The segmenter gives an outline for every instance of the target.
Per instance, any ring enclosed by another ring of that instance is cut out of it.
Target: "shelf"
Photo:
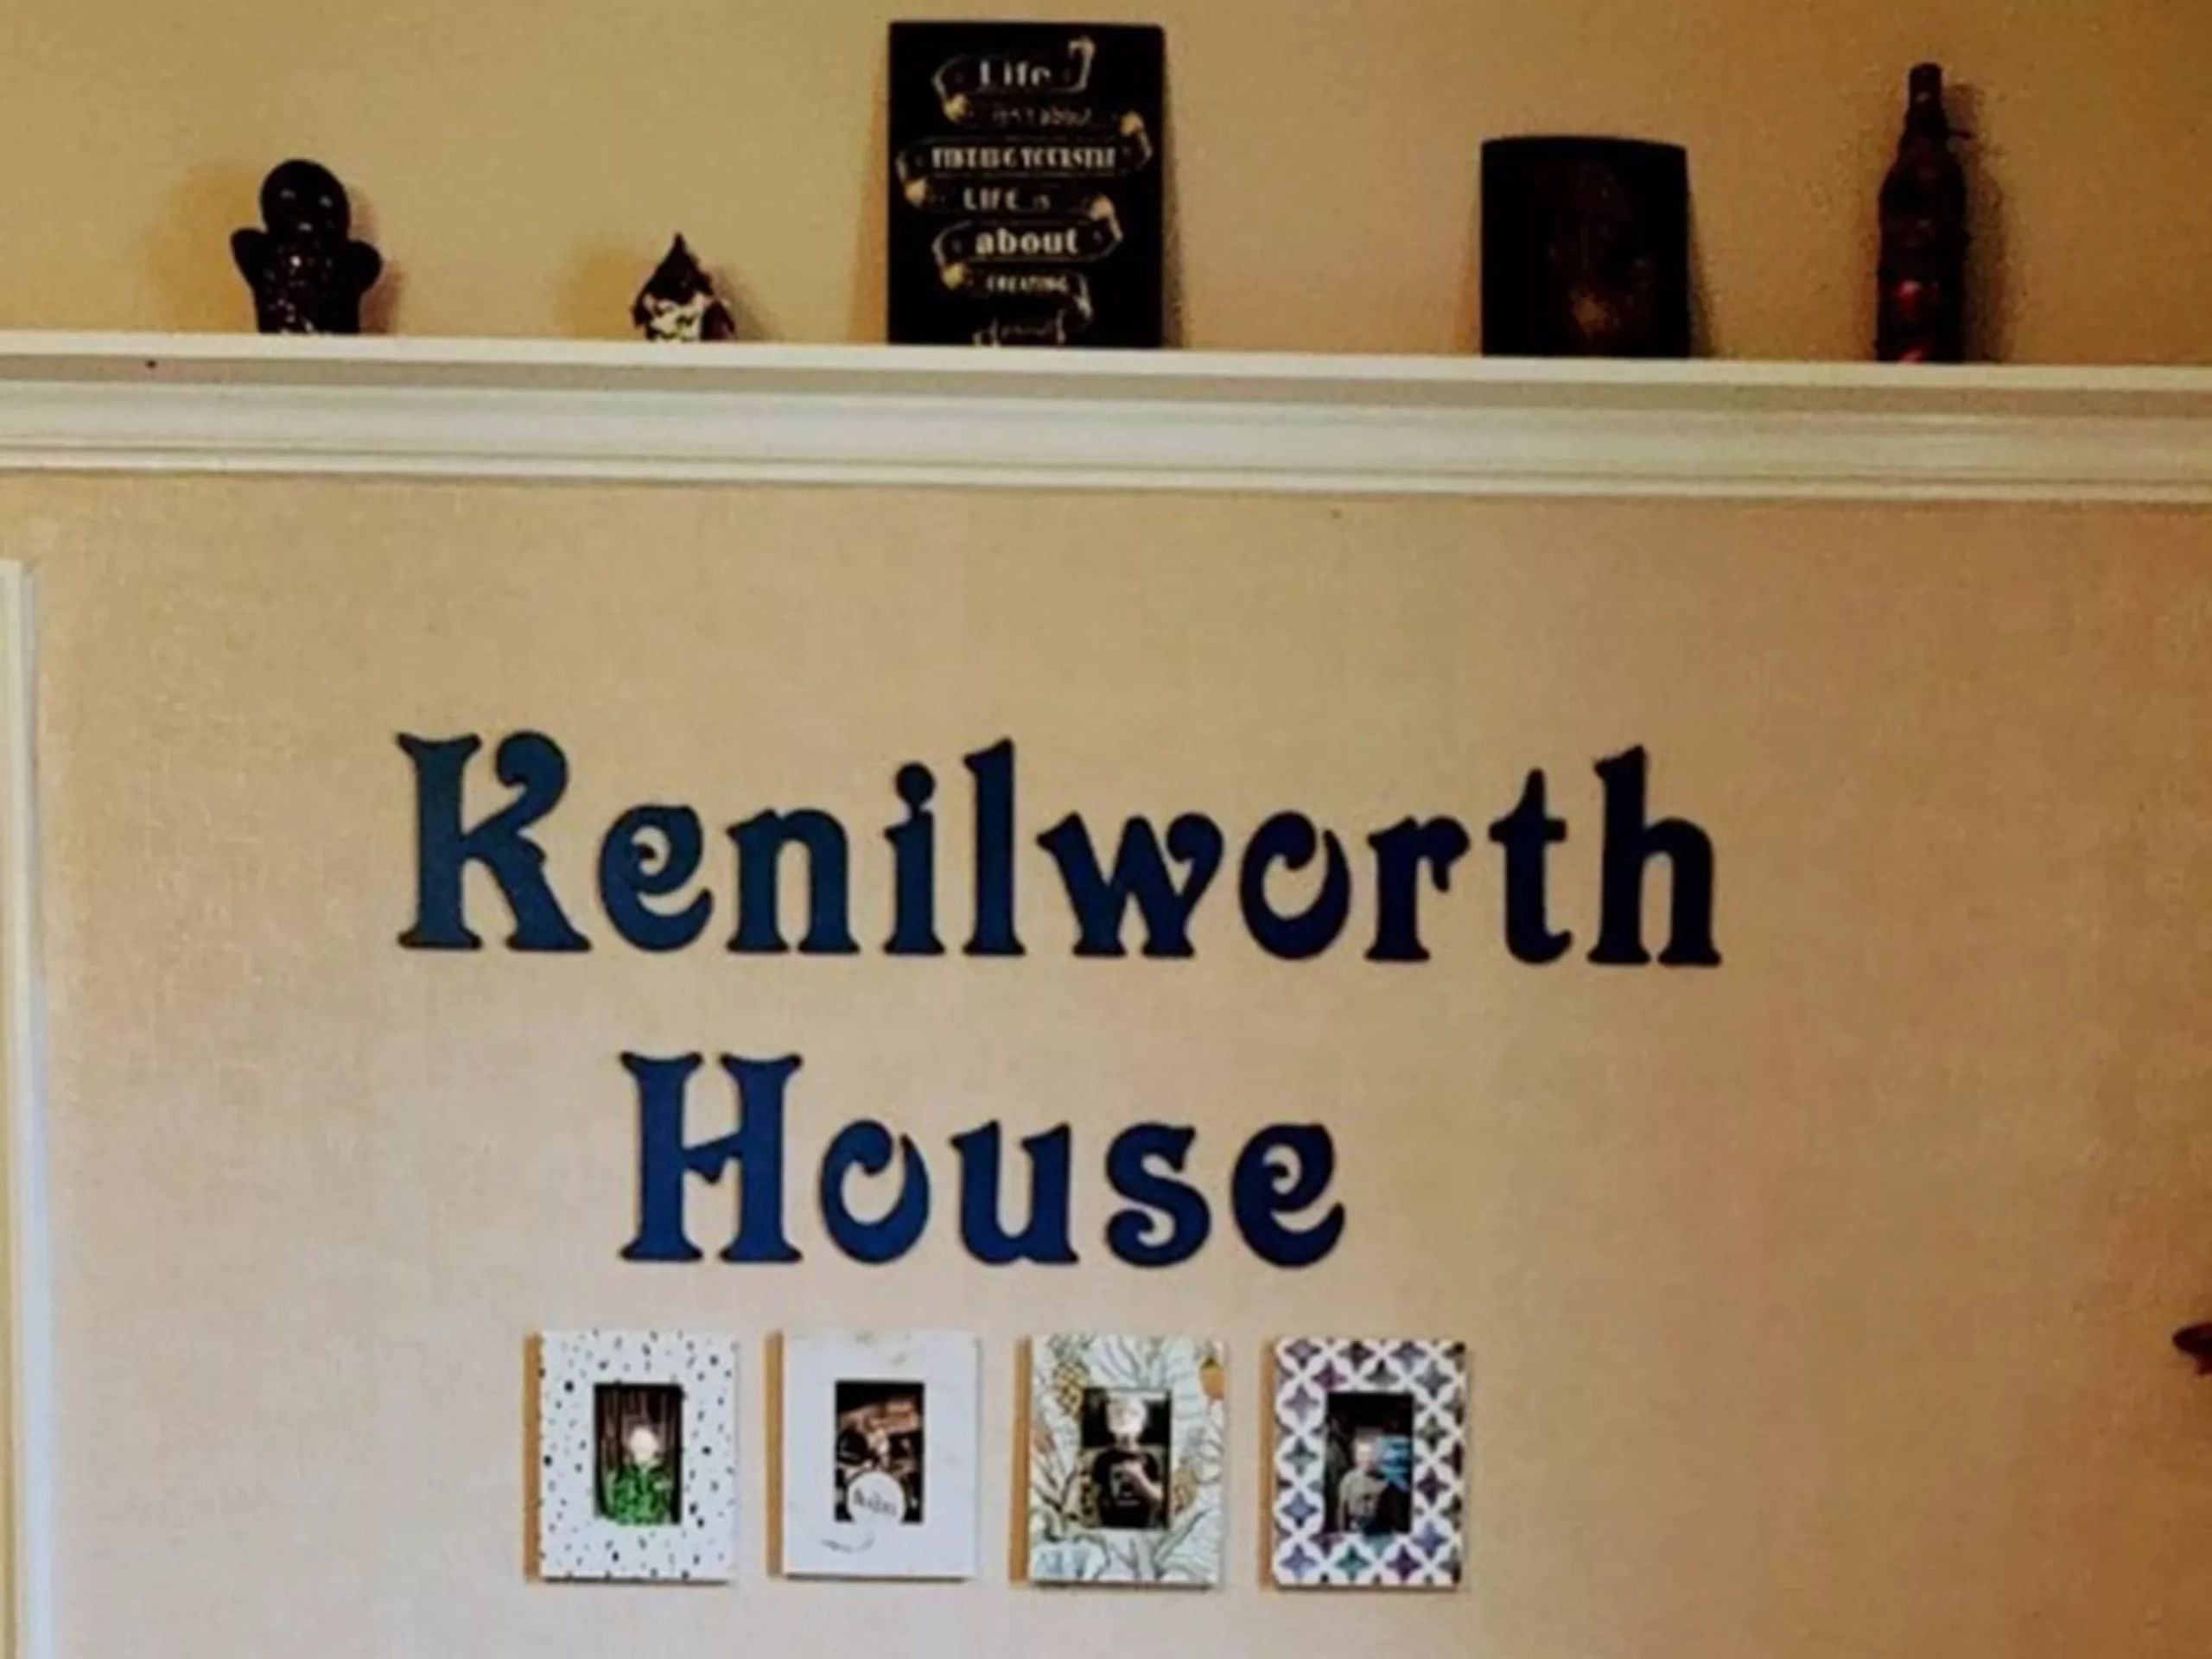
[[[2212,503],[2212,369],[1961,367],[1712,361],[1662,363],[1167,353],[1034,353],[873,346],[657,346],[614,342],[0,334],[0,468],[1347,493]]]

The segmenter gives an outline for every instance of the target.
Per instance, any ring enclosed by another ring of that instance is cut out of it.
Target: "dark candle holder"
[[[1482,351],[1490,356],[1681,358],[1690,355],[1688,154],[1678,145],[1616,138],[1538,136],[1490,139],[1482,149]]]

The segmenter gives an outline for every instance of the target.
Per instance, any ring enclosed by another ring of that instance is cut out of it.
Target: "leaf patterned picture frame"
[[[1057,1334],[1031,1339],[1028,1512],[1029,1579],[1034,1583],[1206,1587],[1220,1583],[1223,1559],[1226,1351],[1223,1344],[1199,1338]]]
[[[1455,1340],[1299,1337],[1275,1344],[1273,1529],[1273,1577],[1281,1586],[1447,1590],[1459,1585],[1464,1573],[1469,1380],[1466,1347]]]

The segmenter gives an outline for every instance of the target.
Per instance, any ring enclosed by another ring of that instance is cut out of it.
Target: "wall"
[[[2166,1343],[2206,1303],[2212,820],[2212,521],[2190,514],[1186,499],[17,479],[0,482],[0,554],[38,562],[60,1389],[62,1659],[383,1659],[404,1655],[1201,1653],[1571,1654],[1662,1659],[2183,1659],[2212,1620],[2212,1399]],[[1235,835],[1293,804],[1354,838],[1408,811],[1459,813],[1478,848],[1433,915],[1433,962],[1391,969],[1344,948],[1300,966],[1262,957],[1218,887],[1187,963],[1075,961],[1048,862],[1024,836],[1023,961],[738,958],[715,949],[555,958],[409,953],[413,797],[393,734],[533,727],[558,735],[575,777],[545,837],[563,891],[587,894],[598,833],[633,801],[688,800],[717,826],[771,804],[830,806],[855,829],[855,927],[880,939],[887,910],[869,825],[890,821],[894,766],[1018,740],[1023,825],[1205,806]],[[841,1262],[791,1177],[802,1268],[626,1266],[634,1173],[623,1050],[799,1053],[795,1156],[863,1112],[914,1133],[946,1176],[945,1137],[986,1118],[1077,1128],[1078,1268],[988,1270],[960,1254],[944,1208],[915,1257],[875,1270]],[[1052,1592],[1005,1583],[1017,1338],[1066,1324],[1216,1332],[1232,1343],[1230,1584],[1206,1595]],[[532,1329],[596,1323],[697,1325],[743,1338],[744,1534],[735,1586],[662,1590],[533,1586],[524,1578],[523,1344]],[[982,1580],[911,1590],[781,1582],[768,1574],[761,1338],[793,1325],[921,1322],[981,1332],[988,1352]],[[1313,1329],[1463,1335],[1477,1371],[1471,1582],[1458,1594],[1293,1596],[1259,1588],[1263,1344]],[[1660,809],[1698,817],[1721,854],[1717,971],[1518,966],[1503,950],[1487,822],[1540,765],[1572,830],[1552,884],[1558,916],[1588,942],[1598,847],[1593,758],[1648,745]],[[1339,1135],[1345,1243],[1303,1274],[1259,1265],[1226,1232],[1185,1268],[1147,1274],[1103,1255],[1103,1140],[1144,1116],[1195,1122],[1210,1189],[1254,1125],[1319,1117]]]
[[[1895,138],[1907,66],[1932,55],[1968,86],[1959,112],[1978,135],[1979,332],[1989,353],[2030,361],[2212,361],[2212,130],[2200,107],[2212,70],[2212,11],[2203,0],[1874,0],[1508,3],[1503,0],[1166,0],[1134,10],[1069,0],[968,0],[956,13],[1153,19],[1167,27],[1183,342],[1214,347],[1441,353],[1471,342],[1478,142],[1529,130],[1606,130],[1683,141],[1692,149],[1698,259],[1712,346],[1739,357],[1864,358],[1871,339],[1872,200]],[[387,324],[408,334],[622,335],[630,296],[677,227],[731,275],[755,333],[798,341],[880,338],[882,29],[900,10],[863,0],[762,6],[690,0],[389,0],[14,1],[0,13],[0,327],[209,329],[250,326],[226,246],[268,165],[294,151],[324,158],[357,188],[397,274],[385,296]]]

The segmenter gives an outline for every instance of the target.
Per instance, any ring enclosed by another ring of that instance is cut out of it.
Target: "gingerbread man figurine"
[[[350,238],[350,206],[345,188],[329,171],[314,162],[291,159],[270,172],[260,190],[260,205],[265,228],[239,229],[231,238],[235,261],[253,291],[259,333],[354,334],[359,332],[359,300],[382,273],[382,259],[374,247]]]

